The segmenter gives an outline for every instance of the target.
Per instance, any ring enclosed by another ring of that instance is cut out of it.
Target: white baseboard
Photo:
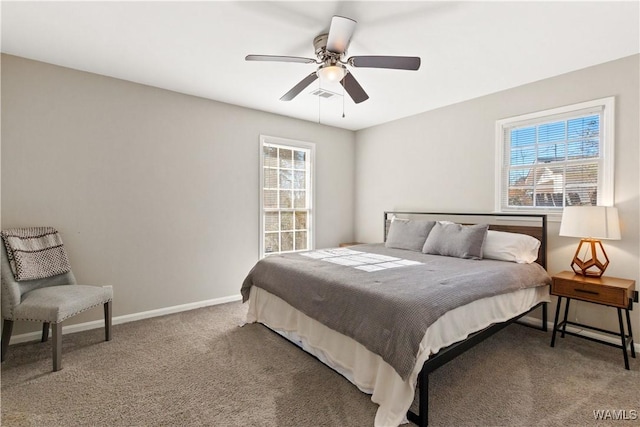
[[[241,300],[241,295],[234,295],[225,297],[201,301],[142,312],[113,317],[112,323],[114,325],[151,318],[170,314],[187,311],[204,307],[222,304]],[[63,326],[63,334],[66,334],[104,327],[104,319],[65,326]],[[10,344],[15,344],[42,339],[41,338],[42,331],[36,331],[13,336],[11,338]]]
[[[608,342],[614,344],[621,344],[620,339],[612,336],[591,331],[587,329],[581,329],[572,325],[568,325],[566,330],[574,333],[588,337],[597,339]],[[530,316],[526,316],[520,319],[522,322],[530,325],[539,327],[541,323],[541,319],[535,318]],[[550,320],[547,323],[548,330],[552,332],[554,324]],[[640,343],[634,342],[634,347],[636,352],[640,352]]]
[[[191,310],[204,307],[217,305],[241,300],[241,295],[233,295],[226,297],[218,298],[174,306],[121,316],[114,317],[111,323],[115,325],[140,320]],[[66,334],[104,327],[104,320],[97,320],[74,325],[63,326],[63,334]],[[600,339],[615,344],[619,343],[615,337],[597,333],[587,330],[577,328],[569,325],[566,330],[590,337]],[[41,331],[37,331],[18,335],[11,337],[11,344],[16,344],[41,339]],[[534,326],[539,326],[541,321],[540,319],[529,316],[525,316],[520,319],[521,322]],[[640,343],[634,343],[635,352],[640,352]],[[547,327],[551,332],[553,328],[553,322],[547,322]]]

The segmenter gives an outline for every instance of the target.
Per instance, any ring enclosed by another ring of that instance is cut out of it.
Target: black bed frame
[[[538,304],[526,312],[504,322],[496,323],[482,330],[472,334],[464,340],[460,341],[440,350],[426,361],[418,377],[418,413],[408,410],[407,419],[420,427],[428,427],[428,400],[429,374],[512,323],[518,323],[525,326],[547,331],[547,317],[548,303],[543,302]],[[384,212],[384,238],[386,242],[390,221],[390,215],[416,215],[434,217],[498,217],[507,219],[525,220],[529,219],[540,221],[541,233],[537,236],[541,242],[538,261],[546,270],[546,248],[547,222],[546,215],[539,214],[455,213],[407,212]],[[540,328],[532,326],[526,323],[516,322],[522,317],[539,307],[542,307],[542,324]],[[500,226],[490,225],[489,228],[507,231],[523,231],[521,226]]]
[[[407,414],[407,419],[412,422],[421,427],[428,427],[428,394],[429,374],[445,364],[514,322],[525,326],[547,331],[547,302],[542,302],[533,307],[532,309],[516,317],[501,323],[496,323],[480,331],[470,335],[467,339],[453,344],[441,350],[425,362],[421,371],[418,377],[418,390],[419,394],[418,401],[418,413],[409,410]],[[524,323],[517,322],[517,320],[539,307],[542,307],[542,325],[540,328]]]
[[[407,419],[420,427],[428,427],[428,394],[429,374],[499,331],[513,323],[541,330],[547,332],[548,303],[541,302],[524,313],[506,321],[493,324],[486,328],[470,335],[465,339],[440,350],[426,361],[418,377],[418,413],[408,410]],[[540,221],[540,226],[526,226],[500,225],[490,224],[488,229],[517,232],[533,235],[541,241],[538,259],[536,262],[546,269],[547,227],[547,220],[546,215],[540,214],[455,213],[407,212],[390,212],[384,212],[384,240],[386,241],[387,234],[391,220],[389,219],[389,215],[416,215],[436,217],[498,217],[508,219]],[[535,326],[517,321],[539,307],[542,309],[542,322],[541,327]],[[528,233],[527,229],[536,230],[538,233]],[[297,346],[299,345],[292,342],[283,337],[288,342]]]

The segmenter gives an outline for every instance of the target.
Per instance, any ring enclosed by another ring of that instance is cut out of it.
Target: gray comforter
[[[243,301],[248,300],[251,286],[257,286],[281,298],[295,308],[332,329],[352,338],[383,358],[405,381],[415,365],[419,345],[428,327],[446,312],[479,299],[530,287],[543,286],[550,283],[550,277],[539,264],[518,264],[509,262],[488,260],[471,260],[424,254],[411,251],[385,248],[383,244],[354,246],[353,250],[387,255],[403,259],[419,261],[424,264],[369,272],[306,257],[298,253],[270,256],[259,261],[249,273],[241,288]]]

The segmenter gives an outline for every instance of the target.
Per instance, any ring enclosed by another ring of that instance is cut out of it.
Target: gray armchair
[[[111,341],[112,305],[112,289],[96,286],[78,285],[72,272],[41,279],[16,281],[9,263],[5,247],[0,242],[1,260],[1,297],[3,324],[1,343],[1,361],[4,362],[8,349],[13,327],[14,321],[21,320],[35,321],[43,323],[42,342],[46,342],[48,338],[50,325],[52,330],[53,346],[53,371],[61,370],[62,336],[62,322],[79,313],[100,305],[104,305],[105,329],[105,341]]]

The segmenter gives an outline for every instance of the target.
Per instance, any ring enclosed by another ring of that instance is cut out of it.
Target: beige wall
[[[355,214],[356,240],[365,242],[380,241],[382,237],[382,212],[386,210],[404,210],[491,212],[494,208],[495,120],[608,96],[616,96],[615,151],[615,204],[619,209],[623,239],[619,241],[605,241],[611,263],[606,274],[639,280],[640,234],[638,224],[640,215],[639,92],[639,54],[607,63],[417,115],[356,132],[356,195]],[[555,221],[549,228],[548,270],[552,273],[567,269],[579,240],[558,237],[559,224]],[[615,310],[584,303],[575,303],[570,313],[571,318],[603,327],[617,328],[617,316]],[[632,315],[636,341],[640,336],[640,310],[633,310]]]
[[[615,198],[622,220],[623,240],[604,242],[612,261],[607,274],[639,280],[640,241],[639,61],[638,55],[410,117],[355,133],[10,56],[2,55],[2,104],[1,203],[2,227],[51,223],[62,231],[76,274],[81,281],[115,286],[115,316],[235,295],[243,278],[258,257],[258,138],[260,134],[317,142],[317,247],[333,246],[342,241],[381,241],[383,210],[492,211],[494,204],[494,125],[498,119],[602,97],[616,96]],[[550,223],[549,271],[553,273],[567,268],[578,240],[557,237],[559,223]],[[615,329],[615,311],[579,302],[571,309],[572,318]],[[640,310],[632,311],[636,338],[640,329]],[[77,322],[101,318],[98,312],[78,318]]]
[[[53,225],[61,231],[77,278],[81,282],[114,286],[114,316],[237,295],[246,274],[259,257],[259,134],[316,142],[316,247],[326,247],[353,240],[354,160],[354,132],[347,131],[73,70],[11,56],[2,55],[2,162],[1,167],[2,227]],[[102,311],[97,310],[70,323],[99,319]]]

